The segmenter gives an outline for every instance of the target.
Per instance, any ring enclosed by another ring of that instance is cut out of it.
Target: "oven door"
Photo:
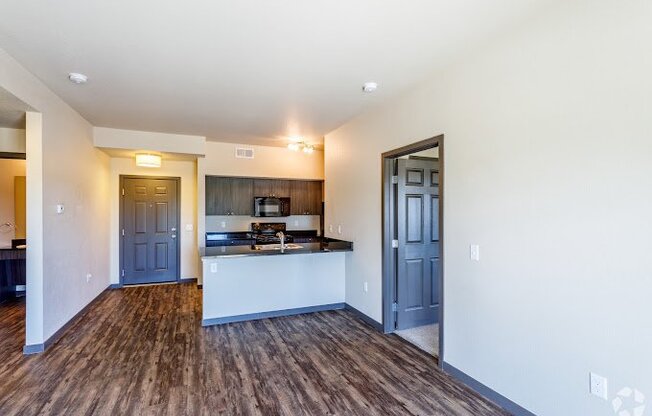
[[[283,202],[280,198],[268,197],[254,197],[254,217],[279,217],[284,216],[284,206]]]

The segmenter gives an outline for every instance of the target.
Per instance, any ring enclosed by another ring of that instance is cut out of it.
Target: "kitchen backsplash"
[[[288,230],[320,230],[320,216],[310,216],[302,215],[298,216],[262,218],[246,216],[206,216],[206,232],[228,232],[251,231],[251,222],[286,222]]]

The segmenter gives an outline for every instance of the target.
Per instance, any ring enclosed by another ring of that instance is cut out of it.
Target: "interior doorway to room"
[[[442,358],[443,277],[442,256],[442,213],[443,135],[426,140],[382,154],[383,174],[383,315],[385,332],[393,332],[430,354]]]
[[[120,188],[120,283],[126,285],[175,282],[180,278],[180,244],[179,239],[180,207],[180,178],[139,176],[120,176]]]
[[[0,87],[0,351],[12,354],[21,350],[25,342],[25,330],[26,326],[28,286],[27,281],[27,245],[30,241],[27,236],[27,153],[26,137],[27,127],[26,112],[31,110],[27,105],[7,91]],[[34,230],[37,236],[39,231],[30,229],[31,234]]]

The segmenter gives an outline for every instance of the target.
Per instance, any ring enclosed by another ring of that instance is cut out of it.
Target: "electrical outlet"
[[[88,273],[87,275],[86,273],[86,282],[89,283],[92,277],[92,274]]]
[[[298,220],[294,220],[294,226],[299,226],[299,221]]]
[[[332,233],[333,231],[333,226],[331,223],[329,226],[329,232]]]
[[[221,227],[222,228],[226,228],[226,223],[227,222],[223,221],[220,223]]]
[[[605,377],[598,375],[594,373],[590,373],[590,393],[604,400],[608,400],[608,381]]]
[[[211,263],[210,266],[210,272],[213,273],[217,273],[217,263]]]
[[[363,285],[363,288],[364,292],[368,292],[368,282],[365,281]]]
[[[479,261],[480,259],[480,249],[479,245],[473,244],[471,245],[470,246],[470,259],[474,261]]]
[[[342,226],[340,225],[338,225],[338,230],[337,228],[338,234],[340,234],[341,236],[342,232]]]

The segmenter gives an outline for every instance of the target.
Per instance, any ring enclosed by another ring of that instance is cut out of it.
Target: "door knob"
[[[174,232],[176,231],[176,228],[171,228],[171,231]]]
[[[176,237],[175,233],[174,235],[173,233],[171,236],[172,239],[175,239]]]

